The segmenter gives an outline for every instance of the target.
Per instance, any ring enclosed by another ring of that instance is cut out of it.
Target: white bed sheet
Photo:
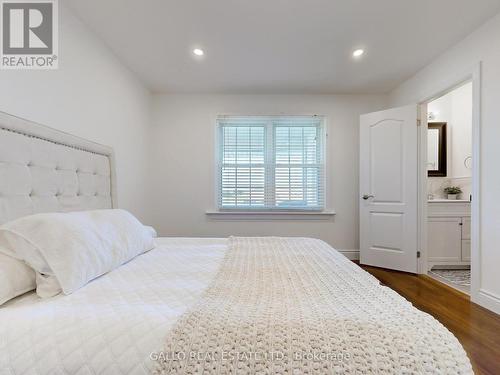
[[[215,276],[227,248],[227,241],[223,239],[179,238],[159,238],[157,247],[115,270],[91,282],[83,288],[68,296],[61,295],[50,299],[41,300],[33,293],[19,297],[0,307],[0,374],[51,374],[148,374],[155,363],[150,358],[151,353],[162,349],[167,332],[182,314],[193,304]]]

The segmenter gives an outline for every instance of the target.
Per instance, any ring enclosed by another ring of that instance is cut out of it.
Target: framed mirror
[[[447,140],[446,133],[447,123],[443,122],[430,122],[428,125],[428,159],[427,157],[428,173],[428,177],[447,177]]]

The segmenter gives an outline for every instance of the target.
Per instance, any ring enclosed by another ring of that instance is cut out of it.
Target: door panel
[[[362,115],[360,126],[360,261],[364,264],[417,273],[417,206],[418,182],[417,175],[418,159],[417,104],[379,112]]]
[[[402,236],[403,230],[403,214],[398,213],[374,212],[370,212],[370,219],[371,243],[372,247],[380,251],[403,251],[404,245],[404,241]],[[386,232],[392,233],[393,235],[387,237]]]
[[[373,202],[402,202],[402,180],[403,176],[402,171],[402,164],[403,160],[401,139],[404,123],[400,121],[390,120],[384,120],[370,127],[370,145],[371,153],[370,157],[371,165],[371,169],[370,180],[371,190],[374,194]],[[390,180],[390,185],[386,182]]]

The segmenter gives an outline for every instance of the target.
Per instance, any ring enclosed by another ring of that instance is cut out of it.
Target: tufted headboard
[[[0,224],[27,215],[45,212],[63,212],[116,207],[116,185],[113,149],[42,125],[0,112]]]

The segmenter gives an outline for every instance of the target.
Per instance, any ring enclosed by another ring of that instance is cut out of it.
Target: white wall
[[[147,221],[146,198],[142,184],[147,176],[146,164],[150,106],[150,94],[92,33],[59,2],[60,26],[59,69],[52,71],[0,71],[0,110],[27,119],[114,147],[117,161],[118,195],[120,206],[128,209]]]
[[[428,180],[428,192],[432,194],[436,197],[444,197],[443,188],[450,186],[458,186],[463,190],[462,199],[469,199],[471,192],[471,169],[466,168],[464,162],[466,158],[472,156],[472,83],[468,82],[443,96],[433,101],[428,104],[428,113],[433,113],[434,117],[431,122],[447,122],[447,177],[430,177]]]
[[[268,95],[155,95],[153,107],[152,164],[155,171],[151,194],[154,201],[154,222],[161,235],[201,236],[256,235],[309,236],[323,239],[340,250],[358,250],[358,172],[359,114],[383,109],[387,103],[387,96]],[[328,188],[327,199],[337,214],[332,221],[283,221],[253,222],[217,221],[206,217],[205,211],[215,208],[215,149],[215,118],[221,114],[258,115],[287,114],[315,114],[326,115],[329,128],[328,167],[332,174],[331,183]]]
[[[444,87],[454,83],[472,69],[478,62],[482,61],[481,104],[480,112],[481,116],[481,173],[480,190],[481,194],[480,235],[481,250],[480,261],[480,293],[478,297],[481,303],[500,313],[500,274],[499,270],[500,260],[500,176],[498,164],[500,156],[500,15],[497,15],[453,48],[449,50],[413,77],[394,90],[390,96],[392,105],[401,105],[417,102],[436,93]]]

